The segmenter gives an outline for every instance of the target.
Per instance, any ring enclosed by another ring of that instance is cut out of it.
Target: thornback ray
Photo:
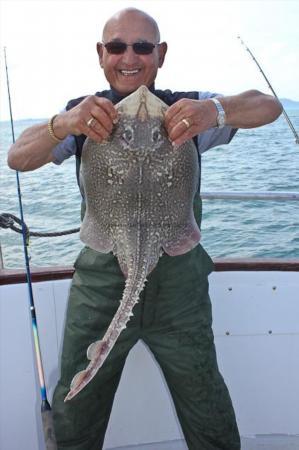
[[[81,177],[86,203],[86,211],[81,228],[80,239],[89,247],[101,253],[113,252],[126,279],[125,287],[120,304],[104,336],[87,348],[87,357],[90,361],[86,368],[74,377],[65,401],[72,399],[90,382],[105,361],[122,331],[133,314],[133,309],[145,284],[147,275],[155,268],[163,251],[172,256],[183,254],[195,247],[200,239],[200,232],[193,213],[193,202],[199,179],[198,157],[196,148],[192,140],[175,149],[170,142],[163,124],[165,111],[169,107],[147,89],[144,85],[116,105],[120,118],[108,140],[99,144],[87,138],[82,150]]]

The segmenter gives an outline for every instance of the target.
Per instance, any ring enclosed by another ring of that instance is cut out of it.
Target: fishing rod
[[[272,86],[270,82],[256,59],[253,54],[243,41],[240,36],[237,36],[237,37],[248,52],[255,63],[258,67],[261,73],[266,81],[268,85],[268,86],[277,100],[279,101],[279,99]],[[289,126],[294,135],[296,144],[299,144],[299,136],[292,123],[288,115],[282,105],[282,111]]]
[[[31,317],[33,338],[34,342],[35,356],[39,381],[41,397],[42,401],[41,406],[41,413],[46,450],[57,450],[57,447],[52,416],[51,408],[47,398],[44,373],[41,354],[37,323],[33,294],[30,268],[28,252],[27,248],[29,244],[28,234],[26,228],[24,220],[22,200],[21,197],[21,188],[18,171],[16,171],[16,177],[19,206],[19,210],[21,218],[22,227],[23,247],[25,262],[27,283]],[[11,100],[7,61],[6,53],[6,49],[4,46],[4,54],[9,105],[12,137],[13,144],[15,142],[14,125],[12,111],[12,104]]]

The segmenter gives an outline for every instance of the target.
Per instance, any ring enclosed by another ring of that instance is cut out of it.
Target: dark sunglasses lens
[[[110,42],[106,44],[105,43],[105,47],[109,54],[119,54],[124,53],[127,47],[127,44],[122,42]]]
[[[152,53],[153,50],[155,46],[154,44],[146,42],[138,42],[133,44],[133,49],[136,54],[144,55]]]

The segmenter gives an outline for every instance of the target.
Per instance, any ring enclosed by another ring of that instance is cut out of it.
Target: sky
[[[159,70],[155,86],[162,89],[211,91],[230,95],[254,88],[266,93],[270,91],[260,72],[237,36],[242,38],[262,67],[278,96],[299,101],[299,0],[208,0],[137,0],[133,1],[103,0],[0,0],[0,121],[9,119],[8,100],[3,48],[6,47],[12,106],[14,119],[29,118],[46,118],[62,110],[69,99],[93,93],[109,87],[99,66],[95,42],[100,41],[103,25],[110,16],[122,8],[133,6],[146,11],[156,19],[160,27],[161,39],[168,42],[168,52],[163,68]]]

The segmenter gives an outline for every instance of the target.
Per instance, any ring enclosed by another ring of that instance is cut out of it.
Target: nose
[[[122,57],[122,61],[127,64],[131,64],[135,61],[138,60],[138,56],[134,51],[132,46],[127,46],[127,47]]]

